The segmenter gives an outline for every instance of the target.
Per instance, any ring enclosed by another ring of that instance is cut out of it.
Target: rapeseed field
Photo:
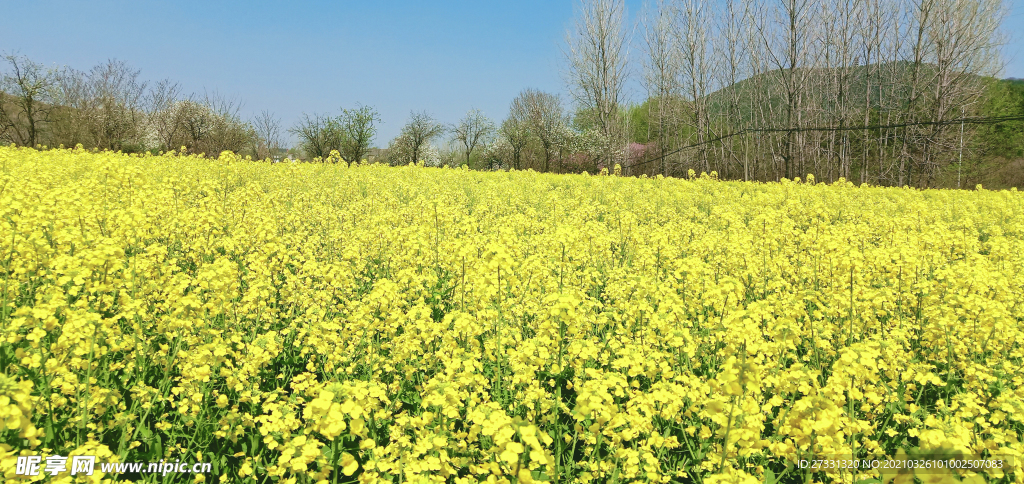
[[[706,175],[685,180],[337,164],[263,163],[225,154],[216,160],[174,155],[150,156],[1,147],[0,154],[0,473],[6,481],[103,482],[132,476],[16,473],[19,455],[91,455],[108,462],[212,462],[212,473],[173,476],[174,482],[305,483],[368,482],[660,482],[729,483],[914,481],[915,473],[873,468],[808,467],[800,462],[937,455],[1006,461],[1001,468],[917,471],[920,482],[1024,482],[1024,197],[1016,191],[949,191],[870,187],[799,180],[765,183],[722,182]],[[141,474],[132,478],[156,483],[171,477]]]

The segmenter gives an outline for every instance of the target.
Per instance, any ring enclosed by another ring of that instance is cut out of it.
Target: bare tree
[[[208,108],[213,113],[218,116],[232,118],[237,118],[244,104],[238,98],[232,97],[228,97],[215,90],[216,91],[205,91],[201,99],[202,104]]]
[[[863,0],[856,17],[860,40],[857,53],[859,66],[858,79],[863,86],[857,110],[857,123],[866,126],[870,125],[872,113],[880,109],[878,93],[882,83],[881,72],[883,38],[886,31],[892,28],[891,19],[886,16],[886,10],[882,0]],[[861,182],[867,182],[871,175],[872,169],[870,158],[872,147],[876,143],[870,130],[864,129],[861,133],[861,138],[859,170]],[[884,175],[879,169],[874,176],[878,178]]]
[[[201,149],[200,147],[212,134],[214,121],[212,114],[208,108],[201,102],[197,101],[194,96],[191,96],[179,104],[183,137],[183,147],[194,152]]]
[[[11,54],[4,56],[10,70],[0,78],[0,139],[6,139],[23,146],[36,146],[40,139],[43,128],[49,119],[53,104],[52,95],[56,77],[54,72],[25,57]]]
[[[619,138],[618,112],[623,95],[628,72],[627,67],[627,33],[625,29],[625,5],[623,0],[583,0],[577,7],[573,24],[566,36],[566,49],[564,53],[567,65],[566,75],[571,94],[578,106],[590,114],[604,135],[610,139]]]
[[[533,89],[525,89],[513,100],[510,110],[510,117],[524,123],[532,136],[540,142],[544,158],[544,164],[543,171],[550,171],[551,163],[556,147],[556,137],[557,131],[565,122],[561,102],[558,96]]]
[[[352,162],[358,162],[366,157],[370,149],[373,139],[377,132],[376,123],[380,123],[379,114],[371,107],[361,105],[353,109],[343,109],[337,121],[343,135],[340,152],[343,158]]]
[[[866,5],[861,10],[861,16],[866,17],[870,14],[876,18],[872,21],[879,24],[888,23],[890,28],[885,29],[879,39],[878,56],[881,69],[877,71],[879,110],[880,114],[884,113],[884,121],[879,117],[884,124],[893,125],[910,121],[908,107],[904,102],[907,98],[908,86],[908,69],[906,59],[907,47],[912,38],[910,34],[912,22],[908,22],[907,12],[908,2],[904,0],[890,0],[881,2],[881,8],[867,8],[868,0],[862,0]],[[901,136],[901,132],[905,132],[906,128],[890,128],[878,134],[882,141],[876,144],[879,162],[888,162],[892,168],[888,171],[895,171],[895,176],[888,179],[903,187],[905,171],[901,165],[910,159],[906,155],[905,137]],[[882,150],[888,148],[885,157],[889,159],[884,161]],[[875,183],[882,183],[881,179]]]
[[[141,149],[143,130],[142,100],[147,84],[139,79],[140,71],[133,68],[123,61],[111,60],[96,66],[87,73],[88,99],[83,108],[87,110],[92,137],[97,146],[113,150],[129,149],[136,150]]]
[[[746,27],[749,23],[752,8],[748,2],[743,2],[742,8],[737,0],[725,0],[722,13],[718,18],[718,35],[714,37],[715,58],[719,65],[711,67],[716,69],[715,75],[720,81],[723,88],[734,86],[749,75],[745,59],[750,56]],[[722,89],[723,95],[718,101],[718,114],[725,119],[711,120],[712,124],[727,126],[726,130],[734,132],[746,126],[744,114],[741,110],[741,98],[739,88]],[[746,157],[740,164],[737,144],[740,140],[729,137],[721,146],[722,152],[721,156],[725,162],[727,167],[734,163],[738,165],[742,164],[742,179],[750,180],[750,172]]]
[[[181,95],[181,89],[179,84],[168,79],[164,79],[157,82],[147,91],[144,104],[148,113],[157,112],[168,108],[178,101]]]
[[[325,160],[332,150],[341,150],[344,135],[336,119],[326,115],[316,114],[309,115],[304,113],[302,118],[289,132],[299,137],[299,146],[307,158]]]
[[[749,77],[746,83],[744,109],[748,112],[749,128],[778,127],[775,99],[778,95],[779,87],[778,76],[772,72],[772,64],[769,49],[770,45],[763,34],[769,30],[769,9],[765,2],[756,2],[751,10],[744,36],[748,47],[748,55],[745,63]],[[745,163],[754,179],[770,179],[779,177],[776,162],[777,144],[772,136],[749,135],[744,137],[745,149]]]
[[[429,147],[430,141],[442,135],[445,130],[444,125],[433,119],[426,111],[418,113],[412,111],[409,122],[403,128],[399,136],[394,140],[389,148],[389,157],[394,164],[403,163],[414,163],[421,160],[425,150]]]
[[[707,145],[703,144],[710,136],[710,121],[708,101],[712,85],[711,41],[708,30],[711,19],[702,0],[682,0],[679,8],[676,33],[678,49],[681,60],[680,64],[684,88],[690,104],[690,122],[696,136],[698,160],[701,170],[711,171]]]
[[[495,127],[494,123],[481,112],[477,109],[470,109],[462,120],[457,124],[452,126],[451,131],[453,136],[453,140],[461,145],[465,158],[465,163],[468,165],[472,153],[479,144],[493,134]]]
[[[510,117],[503,121],[498,131],[499,135],[507,142],[512,160],[512,167],[517,170],[521,169],[523,151],[526,147],[529,140],[530,132],[528,127],[525,122],[510,115]]]
[[[829,0],[824,6],[823,51],[824,49],[825,85],[821,96],[829,99],[823,107],[827,112],[822,116],[823,122],[841,129],[829,133],[824,158],[832,163],[826,163],[828,171],[827,180],[833,180],[838,176],[849,177],[849,131],[843,129],[855,121],[852,117],[852,98],[853,70],[855,66],[855,49],[857,45],[857,22],[862,16],[865,0]]]
[[[53,99],[54,105],[51,113],[49,127],[49,136],[51,144],[72,147],[80,144],[84,146],[93,147],[97,146],[91,134],[90,112],[87,108],[89,104],[89,88],[86,73],[67,67],[57,70]]]
[[[251,146],[255,133],[252,127],[241,119],[238,114],[241,105],[237,100],[225,97],[216,92],[207,93],[201,98],[193,96],[177,105],[182,122],[182,130],[185,146],[192,153],[204,153],[210,156],[216,156],[225,150],[239,153]]]
[[[814,47],[816,39],[813,24],[817,7],[817,0],[774,0],[774,29],[761,33],[767,45],[766,51],[773,65],[779,71],[784,97],[784,112],[785,126],[788,130],[783,146],[784,176],[790,178],[803,170],[802,146],[804,105],[808,81],[814,61]]]
[[[255,135],[253,139],[254,143],[253,151],[257,159],[272,159],[277,153],[281,147],[281,127],[280,120],[268,111],[264,110],[254,118],[251,122]]]
[[[668,175],[667,158],[665,154],[668,149],[669,136],[672,101],[680,93],[679,72],[676,40],[673,27],[673,8],[664,0],[660,0],[652,13],[650,4],[646,6],[642,17],[644,41],[646,56],[644,60],[643,82],[648,98],[648,127],[647,138],[649,142],[653,138],[657,144],[656,154],[661,157],[660,170],[663,175]]]
[[[965,114],[967,107],[977,103],[983,92],[983,80],[978,76],[993,76],[1002,68],[998,50],[1001,40],[999,29],[1006,12],[1000,0],[934,0],[934,11],[927,17],[923,15],[916,20],[922,23],[928,43],[926,52],[933,66],[931,80],[926,86],[929,90],[924,94],[927,120],[933,123],[922,139],[921,173],[923,186],[931,185],[942,166],[952,162],[948,153],[952,153],[955,136],[942,122]],[[923,5],[928,0],[920,0]]]
[[[182,109],[180,109],[181,94],[180,85],[167,79],[158,82],[148,91],[145,102],[148,128],[151,134],[155,139],[155,143],[160,149],[165,150],[177,149],[181,145],[176,143],[181,137],[183,124]]]

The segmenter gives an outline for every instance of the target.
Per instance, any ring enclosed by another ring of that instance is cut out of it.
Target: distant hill
[[[809,68],[797,73],[810,79],[809,88],[805,89],[802,109],[804,126],[838,126],[840,120],[828,118],[829,114],[839,111],[834,106],[841,101],[857,119],[847,118],[847,126],[859,126],[863,121],[866,106],[871,109],[869,124],[886,123],[886,112],[900,115],[892,120],[903,118],[910,92],[913,62],[899,62],[853,67],[846,70],[848,90],[843,101],[838,99],[830,85],[840,73],[835,69]],[[964,141],[962,169],[963,179],[995,188],[1024,187],[1024,121],[1011,120],[993,124],[970,125]],[[714,133],[736,132],[749,127],[782,126],[785,122],[784,71],[776,70],[751,77],[711,93],[707,98]],[[972,115],[984,118],[1024,116],[1024,79],[1014,78],[1001,79],[972,76],[986,92],[974,106]],[[652,97],[639,105],[631,106],[628,111],[632,141],[640,144],[653,142],[659,135],[654,121],[658,100]],[[694,141],[691,120],[683,119],[666,125],[666,145],[673,148]],[[938,186],[957,186],[960,171],[943,169],[936,172]],[[923,65],[921,75],[923,79],[930,79],[937,69],[934,65]],[[690,101],[679,96],[668,101],[677,108],[688,106]],[[894,163],[895,155],[887,152],[885,161],[874,159],[872,163]],[[882,184],[900,182],[893,178],[875,181]],[[737,172],[726,175],[735,177],[744,176]],[[861,148],[855,144],[848,147],[855,151]],[[726,160],[719,166],[730,166]],[[886,136],[879,132],[873,136]],[[770,174],[761,176],[771,179]]]
[[[862,112],[866,105],[873,111],[899,111],[905,109],[910,92],[913,63],[906,61],[852,67],[846,71],[847,89],[842,100],[836,96],[834,85],[838,82],[839,69],[813,68],[798,69],[800,75],[808,76],[810,87],[804,91],[803,113],[837,112],[836,104],[841,102],[850,110]],[[757,114],[763,110],[765,116],[778,122],[785,111],[785,73],[780,69],[747,78],[708,95],[709,114],[714,124],[726,123],[734,130],[742,127],[763,126],[763,122]],[[1001,96],[1005,93],[1024,93],[1024,79],[1013,78],[1001,79],[971,76],[976,79],[993,83],[989,94]],[[630,114],[634,128],[636,141],[641,142],[648,122],[647,115],[649,107],[656,106],[657,100],[651,99],[631,108]],[[978,105],[982,116],[994,115],[986,105],[991,103],[991,96]],[[934,73],[935,65],[924,64],[920,77],[927,79]],[[669,102],[676,105],[688,105],[689,101],[680,96]],[[768,104],[764,104],[764,92],[768,93]],[[1009,114],[1001,111],[998,115]],[[731,104],[736,110],[730,110]]]
[[[852,108],[862,108],[867,104],[873,109],[901,109],[909,96],[909,81],[912,75],[913,63],[905,61],[898,62],[852,67],[846,72],[848,89],[842,101],[836,97],[830,84],[838,81],[839,69],[811,68],[801,69],[798,76],[805,75],[809,78],[810,87],[804,94],[805,107],[833,112],[836,104],[841,102]],[[770,93],[769,104],[774,111],[779,113],[785,104],[784,81],[784,71],[772,70],[743,80],[733,85],[721,89],[709,95],[710,112],[713,117],[727,115],[729,102],[735,102],[743,124],[751,123],[751,109],[764,108],[754,103],[755,99],[761,99],[762,93],[766,91]],[[921,75],[927,77],[935,67],[926,64]],[[752,95],[759,92],[757,98]]]

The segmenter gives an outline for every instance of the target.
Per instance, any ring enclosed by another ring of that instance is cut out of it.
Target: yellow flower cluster
[[[31,411],[33,398],[31,394],[33,386],[32,381],[16,381],[5,374],[0,374],[0,431],[10,430],[16,432],[19,438],[24,439],[31,446],[39,445],[39,430],[33,425]]]
[[[102,450],[107,460],[211,459],[217,482],[602,482],[855,482],[881,477],[909,483],[906,473],[890,476],[875,469],[808,469],[800,461],[936,454],[1007,460],[1004,468],[918,475],[923,480],[1024,483],[1024,198],[1016,191],[933,191],[792,181],[768,184],[718,181],[716,176],[623,178],[619,169],[591,176],[338,164],[257,163],[225,153],[218,159],[0,147],[0,462],[8,479],[16,456]]]

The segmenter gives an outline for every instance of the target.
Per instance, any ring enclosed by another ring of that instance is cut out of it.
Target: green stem
[[[81,412],[81,421],[78,434],[76,441],[77,446],[81,447],[81,440],[85,431],[89,402],[91,395],[91,375],[94,353],[95,341],[98,333],[99,323],[97,322],[94,326],[94,333],[91,340],[87,370],[85,385],[86,387],[85,398]]]

